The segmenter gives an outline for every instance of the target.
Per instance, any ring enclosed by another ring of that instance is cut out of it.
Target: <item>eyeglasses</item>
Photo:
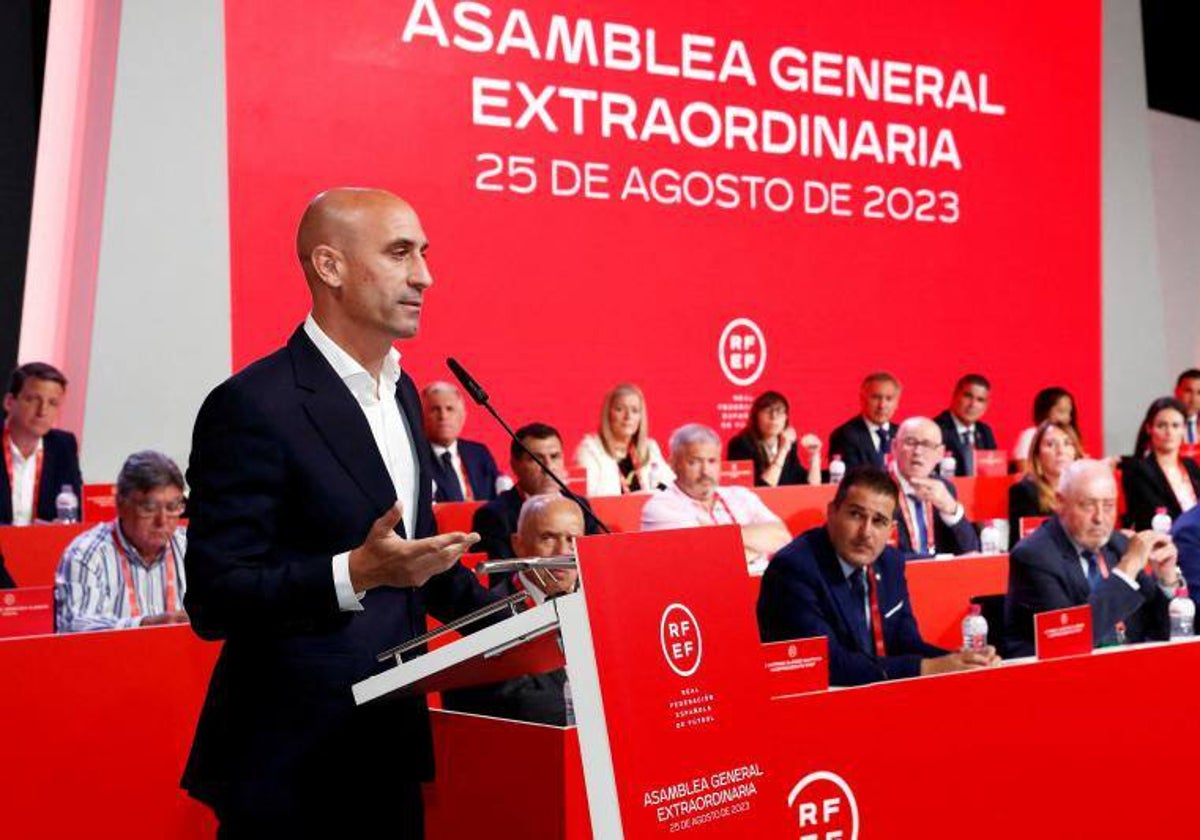
[[[899,441],[900,445],[905,448],[911,450],[922,450],[931,451],[935,450],[941,446],[941,442],[905,437]]]
[[[169,516],[178,516],[183,513],[186,505],[186,498],[181,498],[164,502],[156,502],[148,500],[143,500],[131,503],[135,512],[140,518],[150,518],[156,516],[160,511]]]

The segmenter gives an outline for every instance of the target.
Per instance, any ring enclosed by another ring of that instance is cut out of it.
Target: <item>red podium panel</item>
[[[62,525],[54,524],[23,526],[0,526],[0,551],[5,559],[5,564],[18,586],[52,586],[58,562],[67,545],[80,533],[96,523]]]
[[[456,532],[470,532],[473,517],[476,510],[484,505],[484,501],[469,501],[465,502],[444,502],[434,504],[434,514],[439,533]]]
[[[0,591],[0,636],[6,638],[47,634],[54,633],[54,587],[26,587]]]

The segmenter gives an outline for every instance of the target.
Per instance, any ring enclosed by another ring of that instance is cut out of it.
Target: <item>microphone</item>
[[[544,462],[539,456],[534,453],[519,439],[511,428],[492,406],[486,392],[456,359],[449,356],[446,360],[448,367],[475,403],[485,408],[498,422],[516,446],[537,464],[544,474],[558,486],[562,494],[576,503],[587,519],[591,520],[603,534],[612,534],[611,530],[597,517],[588,504],[567,486]]]

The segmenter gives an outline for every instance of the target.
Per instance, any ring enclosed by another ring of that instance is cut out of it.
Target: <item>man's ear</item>
[[[11,415],[15,404],[15,398],[9,393],[5,393],[3,401],[3,405],[6,415]]]
[[[343,278],[345,267],[345,260],[341,251],[327,244],[322,244],[315,247],[310,255],[310,259],[315,273],[321,282],[330,288],[340,288],[343,284]]]

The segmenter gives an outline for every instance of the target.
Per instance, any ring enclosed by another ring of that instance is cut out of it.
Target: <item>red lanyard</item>
[[[31,512],[31,522],[36,520],[44,454],[44,447],[38,446],[35,452],[35,473]],[[2,440],[6,470],[8,477],[11,491],[16,492],[11,439],[9,430],[6,425],[3,431]],[[13,513],[15,517],[15,509]]]
[[[123,575],[129,605],[131,618],[139,618],[142,613],[138,601],[136,589],[132,574],[131,561],[122,544],[116,521],[111,526],[113,541]],[[174,555],[172,542],[168,539],[163,561],[166,565],[166,593],[164,603],[164,611],[171,612],[173,604],[177,611],[179,607],[176,584]]]
[[[904,491],[898,472],[893,467],[892,471],[898,487],[900,491],[899,496],[900,509],[908,530],[911,545],[914,552],[919,552],[918,543],[920,533],[916,526],[915,513],[912,508],[909,497]],[[936,554],[936,549],[934,538],[932,511],[932,504],[927,502],[922,504],[925,523],[926,549],[929,554]]]
[[[1109,569],[1103,555],[1099,549],[1098,551],[1093,552],[1095,557],[1098,569],[1103,580],[1109,578]]]
[[[721,524],[716,517],[716,508],[718,505],[723,508],[728,516],[731,523],[738,524],[738,521],[730,508],[723,498],[718,493],[714,491],[714,503],[712,508],[707,512],[715,525]]]
[[[465,465],[460,456],[454,459],[455,470],[458,475],[460,481],[463,498],[464,501],[474,501],[473,491],[470,483],[469,476],[466,475]]]
[[[883,621],[879,605],[876,578],[876,573],[872,565],[864,569],[868,589],[872,628],[876,657],[882,657],[886,655],[883,631]]]

